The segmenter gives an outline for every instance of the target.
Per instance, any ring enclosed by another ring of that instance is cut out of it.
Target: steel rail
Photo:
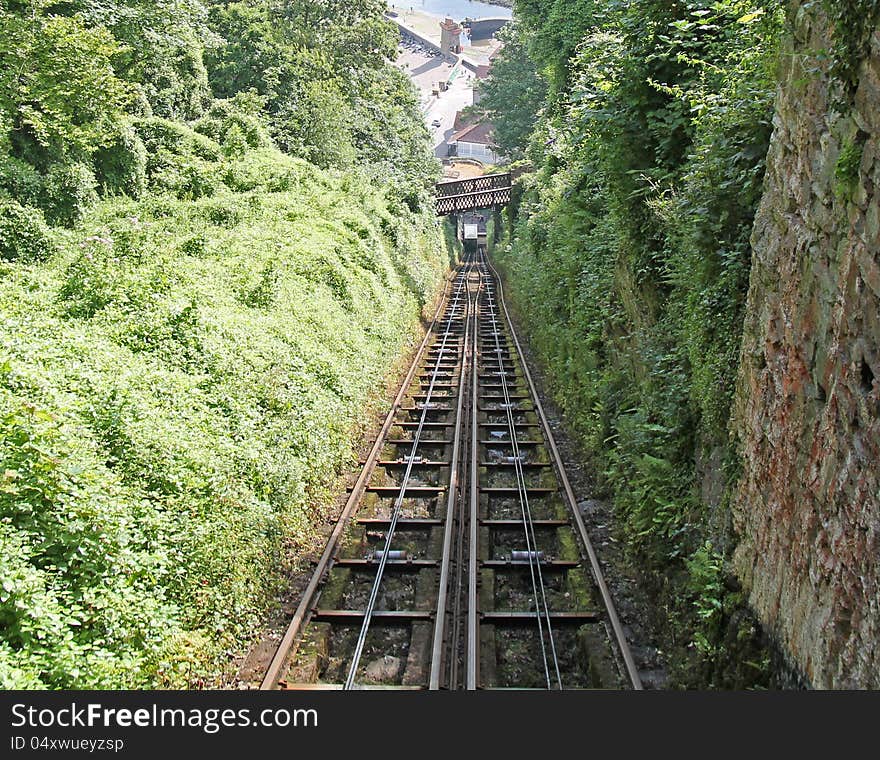
[[[446,327],[444,332],[438,357],[435,361],[430,384],[426,394],[426,400],[423,404],[419,424],[413,436],[413,444],[398,495],[393,506],[391,520],[375,578],[365,611],[362,625],[357,639],[353,656],[343,689],[348,690],[352,689],[355,683],[357,671],[366,641],[372,617],[396,527],[405,497],[407,484],[411,475],[416,453],[439,371],[451,332],[451,325],[460,304],[462,287],[467,281],[459,270],[454,297],[448,311],[450,318],[446,320]]]
[[[519,472],[516,471],[517,481],[516,485],[523,519],[523,525],[525,532],[526,548],[529,564],[530,578],[535,600],[535,608],[536,618],[547,687],[550,688],[551,684],[549,665],[548,661],[538,598],[538,589],[534,561],[538,557],[536,547],[533,554],[527,523],[527,516],[523,499],[522,484],[519,478]],[[501,357],[500,346],[497,324],[492,311],[494,304],[490,299],[488,312],[492,318],[492,335],[495,340],[496,354],[499,364],[499,372],[509,432],[514,456],[518,456],[515,438],[516,434],[506,382],[506,369]],[[491,294],[487,287],[486,293]]]
[[[539,604],[543,607],[543,612],[546,618],[547,635],[551,651],[551,657],[559,689],[563,687],[552,627],[550,614],[534,529],[524,473],[522,466],[515,424],[500,343],[500,329],[495,314],[497,309],[494,290],[487,289],[489,300],[489,314],[492,325],[492,334],[495,344],[505,408],[512,449],[519,498],[523,520],[523,526],[531,580],[535,597],[536,616],[548,690],[552,686]],[[480,263],[485,263],[483,255]]]
[[[604,622],[633,689],[642,689],[639,675],[527,364],[505,301],[502,280],[482,249],[446,280],[443,296],[338,519],[316,568],[260,685],[261,690],[287,686],[281,678],[298,650],[306,625],[317,622],[359,630],[354,650],[346,644],[343,663],[352,658],[343,684],[296,685],[300,688],[372,688],[357,681],[370,630],[410,622],[421,628],[416,646],[425,648],[406,668],[418,668],[420,688],[480,689],[482,655],[481,626],[517,626],[533,632],[536,621],[547,688],[563,688],[557,628]],[[576,562],[543,562],[539,550],[538,533],[566,525],[579,536],[605,611],[552,612],[551,591],[545,582],[549,574],[564,572]],[[384,532],[384,550],[372,560],[337,558],[344,533],[369,491],[394,499],[391,512],[357,521]],[[480,610],[483,569],[528,574],[536,606],[508,613]],[[429,566],[435,601],[426,608],[398,611],[382,609],[379,598],[391,575],[425,572]],[[315,609],[326,579],[337,565],[361,576],[371,587],[366,609]],[[528,560],[511,569],[508,562],[481,561],[480,538],[482,528],[522,528]],[[427,559],[397,560],[391,551],[400,530],[426,530],[440,541]],[[571,516],[564,520],[534,520],[532,499],[536,494],[564,492]],[[552,460],[539,466],[555,470],[557,481],[552,488],[529,486],[527,472],[546,472],[523,460],[523,451],[534,445],[546,446]],[[503,520],[481,519],[483,498],[493,494],[519,500],[520,516]],[[448,488],[411,485],[422,467],[448,467]],[[433,495],[433,516],[414,519],[405,518],[404,498]],[[403,474],[399,485],[369,485],[375,469],[383,465],[394,469],[391,483]],[[516,476],[516,488],[501,488],[483,478],[483,464],[487,472]],[[506,460],[483,456],[483,444],[500,443],[513,455]],[[393,443],[404,456],[381,457],[385,445]],[[394,438],[389,432],[398,424],[407,432]],[[408,397],[416,407],[403,406]],[[505,432],[510,439],[493,439]],[[420,456],[427,446],[430,457]]]
[[[466,690],[477,690],[479,674],[479,603],[478,590],[479,484],[478,452],[479,448],[479,407],[478,390],[479,382],[477,368],[480,346],[479,301],[483,283],[480,276],[477,291],[477,306],[475,313],[474,351],[472,357],[471,419],[470,482],[470,501],[468,538],[469,552],[468,575],[468,611],[466,649]]]
[[[386,438],[395,421],[395,416],[419,368],[442,313],[447,305],[452,278],[447,278],[442,295],[414,358],[402,383],[357,479],[329,537],[327,543],[293,616],[285,631],[260,685],[260,690],[270,690],[275,689],[292,648],[295,644],[323,575],[330,563],[344,529],[364,493],[368,481],[371,476]]]
[[[642,690],[643,686],[613,600],[604,578],[598,558],[590,540],[586,526],[578,508],[575,496],[564,467],[561,456],[551,430],[534,382],[526,362],[522,360],[521,365],[523,373],[532,394],[536,412],[539,419],[559,477],[591,566],[592,571],[610,621],[619,650],[632,686],[636,690]],[[520,356],[524,356],[511,318],[503,298],[503,285],[500,276],[486,258],[486,265],[494,275],[497,283],[500,305],[509,328],[510,335]]]
[[[436,690],[440,688],[441,670],[443,655],[446,610],[454,523],[456,516],[460,447],[461,449],[462,417],[466,379],[465,368],[470,339],[472,300],[468,284],[468,278],[471,264],[467,263],[463,268],[467,301],[465,330],[461,350],[461,359],[452,454],[450,465],[450,477],[446,509],[440,577],[438,587],[437,613],[434,627],[429,689]]]
[[[462,653],[462,661],[467,669],[467,631],[462,641],[462,606],[464,599],[465,577],[469,577],[466,570],[465,553],[467,547],[466,536],[470,522],[463,509],[459,512],[456,538],[457,544],[455,601],[453,611],[453,623],[450,643],[451,661],[449,684],[449,689],[458,689],[459,677],[458,656]],[[470,315],[472,336],[469,351],[465,354],[462,372],[466,377],[472,377],[475,373],[475,369],[479,322],[478,318],[479,280],[477,280],[477,286],[473,301],[474,307]],[[472,428],[470,419],[461,417],[463,431],[468,431]],[[472,409],[475,404],[473,393],[468,395]],[[469,272],[468,285],[470,289],[473,271],[473,266]],[[472,552],[467,555],[469,565]]]

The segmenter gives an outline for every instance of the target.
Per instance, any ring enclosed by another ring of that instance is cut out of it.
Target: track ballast
[[[639,677],[507,311],[498,277],[482,251],[459,265],[447,285],[445,296],[353,488],[320,560],[261,684],[262,689],[532,689],[641,688]]]

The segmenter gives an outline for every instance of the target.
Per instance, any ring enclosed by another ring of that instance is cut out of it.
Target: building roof
[[[490,146],[494,146],[494,126],[487,121],[467,126],[455,133],[450,140],[450,142],[465,142],[485,145]]]
[[[491,69],[491,65],[481,64],[476,67],[475,72],[475,77],[478,79],[485,79],[489,74]]]
[[[445,18],[440,24],[441,28],[454,33],[460,34],[462,31],[462,27],[456,22],[450,18]]]

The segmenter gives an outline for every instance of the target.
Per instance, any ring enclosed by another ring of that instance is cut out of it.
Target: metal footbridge
[[[443,216],[482,209],[494,209],[503,207],[511,201],[512,175],[508,172],[460,180],[437,183],[435,191],[436,212],[438,216]]]

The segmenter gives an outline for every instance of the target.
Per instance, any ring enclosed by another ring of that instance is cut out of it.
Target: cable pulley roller
[[[513,410],[517,405],[511,401],[507,381],[508,372],[505,367],[499,337],[499,326],[495,314],[495,303],[491,288],[486,288],[492,332],[495,340],[495,350],[489,352],[497,355],[498,369],[504,401],[498,408],[505,410],[513,454],[513,459],[517,481],[517,488],[523,520],[524,534],[527,549],[523,552],[518,552],[529,565],[530,577],[535,598],[536,614],[547,688],[553,688],[551,674],[551,662],[559,689],[563,688],[557,653],[551,623],[549,608],[541,567],[543,553],[537,550],[536,537],[529,504],[521,453],[519,449]],[[550,652],[549,661],[544,632],[545,623]],[[481,267],[485,266],[483,259],[484,254],[481,253]],[[546,620],[542,622],[542,612]],[[481,281],[484,274],[481,268]]]
[[[529,551],[517,550],[512,550],[510,558],[512,562],[545,562],[545,555],[543,551],[527,550]]]
[[[425,402],[418,407],[421,411],[418,425],[413,437],[413,444],[409,455],[405,457],[407,464],[394,505],[384,547],[378,554],[378,567],[349,669],[343,689],[348,690],[353,688],[379,592],[386,564],[392,558],[391,544],[402,507],[408,482],[416,459],[416,454],[424,426],[442,361],[446,352],[456,311],[461,306],[462,294],[467,279],[464,271],[458,276],[453,300],[449,309],[450,317],[446,322],[439,353],[435,361],[430,383],[425,398]]]

